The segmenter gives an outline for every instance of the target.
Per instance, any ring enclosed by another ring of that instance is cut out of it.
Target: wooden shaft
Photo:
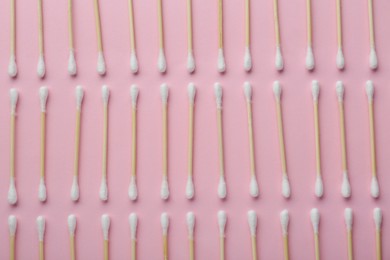
[[[71,260],[76,260],[75,247],[75,239],[74,235],[71,235],[70,238],[70,252]]]
[[[194,251],[194,240],[195,239],[191,238],[189,240],[189,258],[190,260],[194,260],[195,259],[194,254],[195,256]]]
[[[369,21],[370,39],[370,43],[371,47],[375,47],[375,34],[374,29],[373,12],[373,2],[372,0],[368,0],[368,11]]]
[[[132,113],[132,156],[131,154],[132,170],[131,175],[135,177],[136,176],[137,162],[137,113],[136,108],[133,108]]]
[[[320,176],[321,174],[321,165],[320,146],[320,139],[319,120],[318,105],[318,101],[315,101],[314,104],[314,119],[315,133],[315,137],[316,155],[316,165],[317,175]]]
[[[39,29],[38,38],[39,50],[39,54],[42,55],[44,54],[44,48],[43,31],[43,13],[42,0],[38,0],[38,25]]]
[[[15,237],[16,236],[12,235],[10,237],[10,249],[9,247],[10,252],[9,250],[10,258],[8,259],[12,260],[15,260]]]
[[[223,49],[223,5],[222,1],[224,0],[218,0],[218,24],[219,42],[219,48],[222,49]]]
[[[188,34],[187,32],[188,42],[188,51],[191,52],[193,51],[193,39],[192,22],[192,0],[187,0],[187,28]]]
[[[157,0],[158,14],[158,21],[159,37],[159,41],[160,49],[164,49],[164,43],[163,26],[163,22],[162,5],[162,0]]]
[[[16,31],[15,20],[15,0],[11,0],[10,3],[11,10],[10,11],[11,19],[10,24],[11,28],[10,33],[10,51],[11,55],[15,55],[15,40],[16,36],[15,29]]]
[[[249,47],[250,45],[250,0],[245,0],[245,19],[246,41],[246,47]]]
[[[104,240],[103,250],[104,260],[108,260],[109,258],[109,242],[108,240]]]
[[[283,174],[287,174],[287,168],[285,150],[284,137],[283,128],[282,113],[281,109],[281,105],[280,101],[276,101],[277,119],[278,128],[278,132],[280,147],[280,152],[282,168],[282,172]]]
[[[163,147],[162,155],[163,163],[162,161],[163,167],[162,166],[163,173],[163,177],[167,177],[168,171],[168,135],[167,112],[167,103],[163,104],[163,110],[162,117],[163,121],[162,132],[162,149]]]
[[[133,0],[128,0],[129,17],[130,41],[130,47],[132,52],[136,51],[135,50],[135,35],[134,22],[133,5]]]
[[[98,0],[94,0],[94,8],[95,20],[96,26],[97,42],[98,52],[103,52],[102,38],[101,27],[100,13],[99,9],[99,5]]]
[[[131,242],[131,260],[136,260],[136,254],[137,256],[136,251],[137,250],[136,243],[136,239],[132,239]]]
[[[77,109],[76,114],[76,120],[75,139],[75,149],[74,168],[74,176],[77,177],[79,173],[79,161],[80,143],[80,135],[81,117],[81,110],[79,109]]]
[[[168,240],[167,235],[163,235],[163,258],[164,260],[168,260]]]
[[[69,46],[70,50],[74,50],[73,33],[73,18],[72,11],[73,13],[72,1],[74,0],[68,0],[68,21],[69,39]]]
[[[188,173],[189,177],[192,177],[193,173],[193,141],[194,123],[193,117],[194,113],[194,104],[191,103],[189,107],[189,116],[188,143]]]
[[[252,258],[253,260],[257,260],[258,256],[257,258],[257,241],[256,236],[252,236],[251,238],[252,252]]]
[[[352,230],[349,229],[347,232],[348,252],[348,260],[353,260],[353,245],[352,234]]]
[[[108,105],[106,104],[104,104],[103,119],[103,147],[102,166],[102,174],[103,178],[106,178],[107,174],[107,153],[108,135]]]
[[[247,107],[248,125],[249,142],[250,156],[250,162],[251,172],[251,176],[254,176],[255,174],[255,163],[254,144],[253,130],[252,107],[251,102],[247,102]]]
[[[341,102],[339,101],[340,127],[341,146],[342,152],[342,168],[343,172],[346,172],[347,170],[347,156],[346,147],[345,128],[344,109],[344,105],[342,101]]]
[[[225,258],[225,238],[224,236],[220,236],[220,260],[224,260]]]
[[[307,38],[308,46],[312,46],[312,25],[311,4],[311,0],[306,0],[307,16]]]
[[[275,34],[276,46],[278,46],[279,47],[281,43],[280,36],[280,27],[279,23],[278,6],[278,0],[273,0],[274,8],[274,24]]]
[[[319,240],[319,234],[317,233],[316,232],[314,237],[315,247],[315,258],[316,260],[320,260],[320,255]]]
[[[46,126],[46,114],[45,112],[41,112],[41,146],[40,165],[40,174],[41,178],[44,178],[45,176],[45,144]]]
[[[11,119],[10,142],[10,176],[13,178],[15,175],[15,114],[13,114],[11,115]]]
[[[342,26],[341,9],[341,0],[336,0],[336,9],[337,23],[337,27],[338,47],[341,48],[342,48]]]
[[[376,259],[378,260],[382,260],[382,247],[381,236],[381,232],[380,230],[376,230]]]
[[[223,109],[219,108],[217,110],[217,119],[218,137],[219,153],[219,157],[220,169],[219,167],[220,172],[220,176],[224,176],[224,156],[223,139],[222,120],[222,110]]]
[[[283,246],[284,256],[284,260],[289,260],[289,248],[288,235],[286,234],[287,235],[283,235]]]
[[[370,132],[370,136],[371,154],[371,161],[372,175],[375,176],[377,175],[376,164],[376,156],[375,137],[375,133],[374,118],[374,114],[373,101],[372,101],[370,102],[369,103],[369,118]]]
[[[44,243],[43,241],[39,241],[39,260],[43,260],[45,259],[44,252]]]

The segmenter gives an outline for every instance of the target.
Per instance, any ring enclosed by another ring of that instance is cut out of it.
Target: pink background
[[[344,51],[347,69],[341,72],[336,69],[336,15],[334,1],[313,1],[313,35],[316,69],[311,74],[305,70],[306,34],[305,1],[280,1],[280,20],[285,69],[281,74],[274,70],[274,37],[271,1],[252,1],[252,50],[254,67],[250,74],[243,71],[244,35],[244,1],[224,1],[224,31],[227,72],[223,75],[217,74],[217,2],[204,0],[193,2],[194,43],[197,71],[191,76],[186,71],[186,2],[177,0],[165,0],[163,4],[165,39],[168,70],[164,76],[157,71],[158,40],[157,29],[156,1],[134,1],[137,49],[141,72],[134,77],[129,70],[129,39],[127,1],[100,1],[104,48],[108,72],[104,78],[96,74],[96,40],[92,1],[74,1],[74,32],[79,75],[73,79],[67,75],[68,44],[67,25],[67,1],[44,1],[44,22],[47,75],[43,81],[37,78],[36,71],[38,52],[36,1],[17,1],[17,57],[19,72],[18,79],[12,80],[7,75],[9,40],[9,1],[0,1],[0,107],[0,171],[2,175],[0,188],[0,259],[8,258],[7,218],[10,213],[18,216],[17,259],[38,259],[38,246],[35,220],[38,215],[47,216],[46,259],[70,259],[66,218],[71,212],[78,216],[77,241],[77,255],[79,259],[102,259],[101,214],[107,213],[112,217],[110,253],[112,259],[130,259],[130,241],[127,217],[130,212],[139,213],[138,259],[162,259],[160,215],[164,210],[170,214],[169,251],[171,260],[188,258],[187,234],[185,224],[185,213],[191,209],[196,215],[196,258],[201,259],[217,259],[219,254],[216,211],[224,209],[228,214],[226,259],[249,259],[251,255],[246,210],[255,209],[259,216],[258,249],[259,259],[283,259],[279,212],[286,207],[290,212],[290,259],[314,259],[313,235],[308,213],[313,206],[321,210],[321,255],[323,259],[347,259],[346,238],[343,211],[346,206],[354,208],[354,259],[375,259],[374,227],[371,210],[379,206],[384,210],[383,245],[390,243],[387,221],[390,192],[384,185],[390,182],[388,153],[390,125],[387,114],[390,108],[390,93],[385,76],[390,67],[389,45],[390,1],[374,1],[375,23],[379,69],[373,73],[368,66],[369,41],[368,36],[367,1],[343,0]],[[131,131],[129,87],[133,82],[140,86],[139,109],[139,159],[138,170],[139,200],[135,203],[128,201],[127,192],[129,182]],[[288,167],[292,188],[292,199],[286,200],[281,197],[281,173],[273,97],[271,85],[277,78],[283,85],[283,106]],[[370,164],[368,117],[364,84],[367,79],[372,79],[376,87],[375,109],[377,141],[378,173],[381,185],[381,198],[375,201],[369,196]],[[185,199],[187,136],[187,101],[186,86],[191,80],[198,86],[196,99],[194,169],[197,197],[192,201]],[[340,195],[341,163],[337,101],[335,94],[336,80],[343,80],[346,86],[345,106],[349,168],[353,194],[351,200],[344,200]],[[218,164],[215,106],[212,85],[219,80],[224,88],[224,133],[228,198],[223,202],[217,198]],[[159,195],[161,180],[161,108],[159,86],[163,81],[170,85],[169,110],[169,176],[172,196],[168,202],[162,202]],[[38,88],[46,84],[50,89],[47,117],[47,171],[48,201],[42,205],[37,198],[39,175],[39,107]],[[9,161],[9,103],[8,90],[11,86],[20,90],[16,136],[16,173],[19,202],[15,208],[7,204]],[[74,204],[69,197],[73,167],[75,108],[74,88],[76,84],[84,85],[86,93],[83,107],[80,172],[81,200]],[[321,83],[320,112],[322,155],[325,196],[320,201],[314,197],[315,160],[313,119],[310,81],[316,79]],[[254,86],[253,106],[257,171],[261,195],[257,200],[249,196],[249,160],[246,109],[241,86],[246,79]],[[109,155],[108,159],[109,201],[103,204],[98,197],[101,174],[102,118],[101,84],[108,84],[111,90],[109,122]],[[383,247],[383,259],[390,259],[390,248]]]

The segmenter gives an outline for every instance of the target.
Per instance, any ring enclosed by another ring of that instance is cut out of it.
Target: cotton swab
[[[377,69],[378,65],[377,55],[376,51],[375,36],[374,27],[373,8],[373,2],[372,0],[368,0],[368,13],[369,19],[370,45],[370,53],[369,62],[370,68],[374,70]]]
[[[103,250],[104,260],[108,260],[109,258],[109,237],[110,221],[110,217],[106,214],[105,214],[101,216],[101,223],[103,234]]]
[[[256,236],[257,226],[257,215],[255,211],[251,210],[250,209],[247,214],[251,237],[252,253],[252,258],[253,260],[257,260],[257,240]]]
[[[255,160],[254,147],[253,130],[252,109],[252,88],[249,82],[245,82],[244,85],[244,92],[246,100],[247,106],[248,127],[250,158],[251,175],[250,184],[249,190],[252,197],[257,197],[259,194],[259,190],[257,181],[256,177]]]
[[[73,76],[77,74],[77,67],[75,58],[74,43],[73,36],[74,38],[73,29],[73,0],[68,0],[68,24],[69,44],[69,50],[68,67],[68,71],[69,75]]]
[[[159,39],[159,49],[158,64],[158,68],[161,73],[165,73],[167,68],[166,60],[165,55],[164,38],[163,21],[162,0],[157,0],[158,14],[158,19]]]
[[[137,250],[136,246],[137,240],[136,235],[137,237],[137,232],[138,218],[136,213],[131,213],[129,216],[129,221],[131,237],[131,258],[132,260],[136,260],[136,250]]]
[[[16,77],[17,73],[16,54],[16,38],[15,13],[15,0],[11,0],[10,3],[11,10],[10,11],[10,15],[11,19],[10,24],[10,55],[8,69],[8,73],[10,77]]]
[[[342,25],[341,4],[341,0],[336,0],[336,4],[337,22],[337,37],[338,49],[336,57],[336,62],[337,68],[341,70],[344,69],[345,63],[344,59],[343,50],[342,29]]]
[[[318,109],[319,97],[320,87],[318,81],[314,80],[312,83],[312,94],[313,98],[314,114],[314,121],[315,135],[316,157],[316,174],[315,191],[315,195],[320,198],[323,196],[323,184],[321,170],[321,166],[320,145],[320,141],[319,120],[319,114]]]
[[[314,56],[312,46],[312,24],[311,5],[311,0],[306,0],[306,4],[307,10],[306,9],[307,15],[307,44],[306,63],[306,69],[309,70],[313,70],[315,66]]]
[[[280,71],[283,70],[284,66],[284,64],[281,50],[281,46],[280,27],[279,23],[278,6],[278,0],[273,0],[274,12],[274,22],[275,38],[276,50],[275,61],[275,65],[276,69]]]
[[[344,215],[345,217],[345,221],[347,233],[347,242],[348,256],[348,260],[353,260],[353,246],[352,233],[353,217],[353,213],[351,208],[346,208],[345,211]]]
[[[244,64],[244,69],[249,72],[252,68],[252,61],[250,49],[250,0],[245,0],[245,31],[246,36],[245,37],[245,45]]]
[[[341,145],[342,165],[343,179],[341,189],[341,193],[344,198],[349,198],[351,195],[351,188],[349,180],[348,173],[347,156],[345,131],[344,106],[344,86],[342,81],[338,81],[336,84],[336,92],[338,100],[339,107],[340,127],[340,139]]]
[[[379,189],[379,185],[377,176],[376,159],[376,155],[375,134],[374,111],[374,86],[372,81],[368,80],[366,83],[366,92],[368,100],[369,116],[370,135],[371,151],[371,169],[372,173],[371,186],[371,196],[374,198],[378,198],[380,193]]]
[[[220,260],[224,260],[225,258],[225,229],[227,220],[227,216],[225,211],[221,210],[218,213],[218,224],[219,228],[220,246]]]
[[[219,162],[219,169],[220,173],[219,175],[218,194],[219,198],[223,199],[226,198],[227,192],[225,176],[224,163],[224,156],[223,139],[222,112],[222,87],[220,83],[215,83],[214,86],[214,92],[216,100],[217,110],[217,126],[218,130]]]
[[[130,91],[132,107],[132,152],[131,159],[132,163],[131,176],[129,188],[128,193],[130,200],[136,200],[138,196],[138,192],[136,180],[137,158],[137,100],[139,92],[138,88],[135,84],[131,86]]]
[[[186,216],[187,228],[188,232],[189,248],[189,258],[190,260],[194,260],[195,259],[194,248],[194,234],[195,220],[195,216],[193,212],[188,212]]]
[[[133,7],[133,0],[128,0],[129,16],[130,39],[130,52],[131,50],[130,57],[130,68],[132,72],[134,74],[138,72],[138,62],[136,53],[135,36],[134,20]]]
[[[77,222],[76,216],[74,215],[69,215],[68,218],[68,227],[70,239],[70,252],[71,260],[75,260],[76,259],[75,246],[75,233]]]
[[[196,67],[195,62],[195,60],[193,50],[193,39],[192,20],[192,0],[187,0],[187,36],[188,38],[187,43],[188,47],[187,62],[187,69],[189,73],[190,73],[194,72]]]
[[[10,97],[11,109],[11,125],[10,136],[11,134],[10,141],[11,145],[10,146],[10,180],[8,194],[8,203],[12,205],[16,204],[17,202],[17,193],[15,183],[15,129],[16,113],[16,109],[18,98],[18,93],[17,89],[13,88],[11,88],[9,93]]]
[[[161,224],[162,228],[163,244],[163,258],[164,260],[168,260],[168,234],[169,222],[169,218],[168,214],[164,212],[164,213],[161,214]]]
[[[311,220],[313,228],[314,234],[315,252],[315,259],[318,260],[320,259],[319,239],[319,230],[320,214],[317,208],[313,208],[311,211]]]
[[[285,198],[289,198],[291,194],[291,191],[288,177],[287,172],[287,167],[285,149],[284,139],[283,126],[282,116],[281,101],[281,97],[282,89],[280,84],[279,81],[275,81],[273,85],[273,90],[275,98],[276,110],[277,117],[278,133],[279,140],[280,146],[280,151],[282,170],[282,194]]]
[[[10,249],[10,253],[9,251],[10,256],[9,259],[11,260],[15,260],[15,239],[17,227],[17,219],[14,215],[10,215],[8,218],[9,233]]]
[[[44,254],[45,256],[44,249],[44,244],[45,226],[45,218],[42,216],[38,216],[40,217],[37,217],[36,221],[38,233],[39,245],[39,260],[43,260],[45,259]]]
[[[41,202],[45,202],[47,197],[46,191],[45,176],[45,158],[46,154],[45,150],[46,146],[45,142],[46,136],[46,107],[48,96],[48,88],[44,86],[39,89],[39,93],[41,110],[41,152],[40,169],[41,167],[40,175],[40,179],[38,197]]]
[[[189,118],[188,139],[188,171],[186,189],[186,195],[187,199],[192,199],[194,196],[195,191],[194,187],[193,176],[193,151],[194,119],[194,105],[196,92],[196,88],[194,84],[193,83],[189,83],[187,88],[189,101]]]
[[[169,194],[168,173],[168,94],[169,90],[167,84],[163,83],[160,87],[160,93],[162,101],[162,149],[163,147],[162,156],[162,182],[160,195],[163,200],[167,200],[169,198]]]
[[[95,22],[96,26],[97,42],[98,57],[97,62],[97,71],[99,75],[104,75],[106,72],[106,67],[105,63],[103,46],[102,41],[101,18],[100,20],[100,16],[99,5],[98,1],[100,0],[94,0],[94,6]]]
[[[223,0],[218,0],[218,26],[219,40],[218,59],[217,68],[220,73],[221,73],[225,72],[226,68],[225,60],[224,56],[224,52],[223,33]]]
[[[108,197],[107,175],[107,162],[108,130],[108,108],[109,94],[110,94],[108,86],[104,85],[102,87],[103,113],[103,143],[102,170],[102,177],[99,195],[100,195],[100,199],[103,201],[107,201]]]
[[[44,44],[43,25],[43,13],[42,0],[38,0],[38,28],[39,26],[38,38],[39,56],[37,68],[37,73],[40,78],[43,78],[45,75],[46,70],[45,66],[44,53]]]
[[[382,258],[382,248],[381,235],[382,217],[382,212],[380,208],[375,208],[373,212],[373,216],[375,224],[376,232],[376,258],[377,260],[381,260]]]
[[[288,210],[284,209],[280,214],[280,218],[282,230],[283,242],[284,260],[289,260],[289,247],[288,232],[289,218],[289,214]]]

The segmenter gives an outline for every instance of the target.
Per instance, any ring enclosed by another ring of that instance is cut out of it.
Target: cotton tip
[[[274,81],[273,86],[273,90],[275,98],[278,101],[280,101],[281,97],[282,89],[281,85],[279,81]]]
[[[75,57],[74,51],[72,48],[69,53],[68,64],[68,71],[69,75],[73,76],[77,74],[77,67]]]
[[[312,83],[312,91],[313,101],[317,102],[319,97],[320,89],[319,82],[317,80],[313,80]]]
[[[224,56],[224,52],[222,48],[219,48],[218,53],[218,61],[217,66],[218,72],[222,73],[225,72],[226,68],[225,60]]]
[[[336,58],[336,62],[337,68],[341,70],[344,69],[345,64],[343,52],[341,47],[340,47],[337,52]]]
[[[367,97],[369,102],[372,102],[373,101],[374,93],[374,86],[372,81],[370,80],[369,79],[366,83],[366,91]]]
[[[15,185],[15,180],[13,176],[11,176],[10,181],[8,193],[8,203],[11,205],[15,205],[17,202],[17,193]]]
[[[353,212],[351,208],[346,208],[344,212],[345,221],[346,227],[348,231],[352,230],[353,220]]]
[[[217,82],[217,83],[214,84],[214,92],[216,100],[217,106],[218,109],[222,108],[222,88],[221,84]]]
[[[10,215],[8,218],[9,234],[12,237],[14,237],[16,233],[17,227],[17,219],[14,215]]]
[[[380,230],[381,229],[382,221],[382,210],[379,208],[375,208],[373,212],[373,216],[375,225],[377,230]]]
[[[16,88],[11,88],[9,92],[11,107],[11,114],[15,114],[16,110],[17,103],[18,99],[18,92]]]
[[[136,182],[136,178],[135,176],[131,176],[131,177],[128,193],[129,199],[134,201],[135,200],[137,199],[138,195],[137,187]]]
[[[288,210],[284,209],[286,210],[281,211],[280,215],[280,219],[282,230],[283,236],[286,236],[288,233],[289,218],[289,214]]]
[[[77,176],[73,176],[72,186],[71,187],[71,191],[70,195],[72,200],[74,201],[78,201],[79,197],[79,187],[78,180]]]
[[[84,91],[82,87],[83,86],[78,85],[78,87],[77,85],[75,89],[76,103],[76,107],[79,111],[81,108],[84,95]]]
[[[283,70],[284,66],[283,58],[282,56],[281,47],[279,46],[278,45],[276,49],[275,62],[275,66],[278,71],[279,71]]]
[[[160,195],[163,200],[167,200],[168,199],[170,194],[169,190],[169,186],[167,177],[165,176],[164,175],[161,186],[161,190]]]
[[[133,108],[136,108],[137,104],[137,101],[139,93],[139,87],[138,89],[137,85],[133,84],[130,88],[130,92],[131,100]]]
[[[250,49],[248,46],[245,48],[244,61],[244,67],[245,71],[249,72],[252,68],[252,59]]]
[[[250,230],[251,236],[256,236],[257,222],[257,215],[255,211],[253,210],[249,210],[247,214],[248,222],[248,223]]]
[[[38,216],[40,217],[37,217],[36,221],[38,233],[38,237],[40,242],[43,242],[44,241],[45,227],[45,218],[42,216]]]
[[[45,75],[46,70],[45,67],[45,63],[43,54],[42,54],[39,56],[37,68],[37,73],[40,78],[43,78]]]
[[[196,88],[194,83],[190,82],[192,83],[189,83],[187,88],[188,96],[190,103],[193,104],[195,99],[196,92]]]
[[[342,81],[337,81],[336,84],[336,92],[338,99],[339,102],[342,102],[344,97],[344,86]]]
[[[160,89],[160,93],[162,100],[163,104],[166,104],[168,100],[168,95],[169,91],[168,86],[166,83],[162,83],[164,84],[161,84]]]
[[[257,181],[255,176],[252,176],[250,182],[250,195],[255,198],[258,197],[259,193],[259,189]]]
[[[351,188],[347,172],[344,172],[343,175],[343,179],[341,189],[341,193],[344,198],[349,198],[351,195]]]
[[[41,112],[46,112],[46,106],[49,92],[47,87],[43,86],[42,87],[41,86],[39,90],[40,104],[41,108]]]
[[[75,215],[72,214],[68,216],[68,228],[70,236],[74,236],[75,234],[76,227],[77,223],[77,220]]]
[[[189,73],[193,73],[194,72],[196,67],[195,62],[194,56],[192,51],[188,51],[187,60],[187,69]]]
[[[168,214],[164,212],[164,213],[161,214],[161,223],[163,235],[166,236],[168,232],[169,224],[169,218]]]
[[[131,213],[129,216],[129,222],[131,237],[132,240],[134,240],[136,239],[137,229],[138,222],[138,218],[136,213]]]
[[[109,100],[110,93],[109,89],[107,85],[103,85],[101,90],[102,92],[102,99],[104,104],[107,105]]]
[[[220,236],[223,237],[225,236],[225,229],[227,220],[227,216],[225,211],[221,210],[219,211],[218,212],[218,223]]]
[[[218,186],[218,196],[221,200],[222,199],[226,198],[227,194],[227,191],[226,184],[224,176],[220,176]]]
[[[160,49],[158,59],[158,69],[161,73],[165,73],[167,68],[166,60],[165,56],[164,51],[161,47]]]
[[[322,178],[321,176],[317,176],[316,178],[315,185],[315,195],[319,198],[321,198],[323,195],[323,183]]]
[[[313,70],[315,66],[314,56],[313,51],[311,46],[309,46],[307,47],[306,60],[306,69],[309,70]]]
[[[109,234],[110,222],[110,218],[107,214],[103,214],[101,217],[101,224],[103,233],[103,237],[105,241],[108,241],[109,239]]]
[[[41,202],[45,202],[47,198],[46,190],[46,186],[43,178],[42,177],[39,184],[38,197]]]
[[[194,190],[194,186],[193,179],[192,177],[188,177],[186,185],[186,198],[188,199],[192,199],[194,196],[195,191]]]
[[[130,55],[130,66],[131,72],[135,74],[137,73],[139,68],[138,67],[138,62],[137,57],[135,51],[132,51]]]
[[[10,57],[8,67],[8,75],[11,77],[16,77],[17,73],[17,68],[16,59],[14,54],[11,54]]]
[[[319,230],[320,214],[317,208],[313,208],[310,213],[311,220],[313,228],[314,233],[318,234]]]
[[[104,56],[102,51],[100,51],[99,53],[98,51],[97,67],[97,71],[99,75],[105,75],[106,71],[106,68]]]
[[[282,178],[282,193],[283,197],[288,198],[290,197],[291,193],[291,191],[288,177],[285,173]]]
[[[195,214],[192,212],[188,212],[186,216],[187,227],[188,233],[190,239],[194,239],[193,238],[195,223]]]
[[[374,47],[371,47],[370,51],[369,60],[370,68],[374,70],[377,69],[378,65],[377,55],[376,51]]]
[[[107,201],[108,199],[108,190],[107,181],[105,177],[103,177],[101,181],[101,183],[99,193],[99,198],[103,201]]]
[[[249,82],[245,82],[244,85],[243,89],[244,88],[245,99],[246,97],[247,102],[251,102],[252,98],[252,88],[250,83]]]
[[[376,176],[372,176],[370,189],[371,193],[371,196],[374,198],[378,198],[379,196],[380,191],[379,190],[379,185],[378,180]]]

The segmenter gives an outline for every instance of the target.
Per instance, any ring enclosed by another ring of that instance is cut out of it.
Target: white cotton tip
[[[374,86],[372,81],[370,80],[369,79],[366,83],[366,91],[367,97],[369,102],[372,102],[374,95]]]
[[[163,104],[166,104],[168,100],[169,91],[168,86],[166,83],[162,83],[164,84],[161,84],[160,89],[160,93]]]
[[[77,67],[75,57],[74,51],[72,48],[69,53],[68,64],[68,71],[69,75],[73,76],[77,74]]]
[[[15,205],[17,202],[17,193],[15,185],[15,181],[14,177],[11,177],[10,180],[8,194],[8,203],[11,205]]]
[[[43,78],[45,75],[46,70],[45,68],[45,64],[44,57],[42,54],[39,56],[37,68],[37,73],[40,78]]]
[[[75,215],[72,214],[68,216],[68,221],[67,219],[68,224],[68,228],[70,236],[74,236],[75,234],[75,232],[77,224],[77,220]]]
[[[107,85],[103,85],[101,90],[102,92],[102,99],[104,104],[108,104],[110,93],[109,89]]]
[[[187,88],[188,96],[190,103],[193,104],[195,99],[196,92],[196,88],[194,83],[190,82],[192,83],[189,83]]]
[[[371,196],[374,198],[378,198],[380,193],[379,185],[378,180],[376,176],[372,176],[370,189],[371,193]]]
[[[162,230],[164,236],[167,235],[169,226],[169,218],[168,214],[164,212],[164,213],[161,214],[161,220],[160,218],[161,222]]]
[[[323,184],[322,177],[317,175],[315,183],[315,195],[319,198],[321,198],[323,195]]]
[[[38,233],[38,237],[40,242],[43,242],[44,241],[45,227],[45,218],[42,216],[38,216],[36,220],[37,227]]]
[[[319,97],[320,89],[319,82],[317,80],[313,80],[312,83],[312,91],[313,101],[318,101]]]
[[[130,66],[131,72],[135,74],[136,73],[137,73],[139,68],[138,66],[138,62],[137,58],[136,53],[135,51],[132,51],[130,55]]]
[[[217,82],[217,83],[214,84],[214,92],[216,100],[217,106],[217,108],[222,108],[222,88],[221,84]]]
[[[160,49],[158,59],[158,69],[161,73],[165,73],[167,68],[166,60],[165,56],[164,51],[161,47]]]
[[[369,62],[370,68],[374,70],[377,69],[378,65],[378,62],[377,55],[376,51],[374,47],[371,47],[370,52],[369,58]]]
[[[188,233],[190,239],[194,238],[193,237],[195,225],[195,214],[192,212],[188,212],[186,216],[186,220]]]
[[[72,200],[74,201],[78,201],[79,197],[79,187],[78,180],[77,176],[73,176],[72,186],[71,187],[71,191],[70,195]]]
[[[187,69],[189,73],[193,73],[194,72],[196,67],[195,62],[194,56],[192,51],[189,51],[187,57]]]
[[[134,240],[136,239],[137,229],[138,221],[138,217],[136,213],[131,213],[129,216],[129,222],[131,237],[132,240]]]
[[[97,67],[97,71],[99,75],[105,75],[106,71],[106,66],[104,57],[103,52],[99,51],[101,52],[98,52]]]
[[[139,89],[136,84],[133,84],[130,88],[130,92],[131,100],[133,108],[136,108],[137,104],[137,101],[139,93]]]
[[[282,56],[281,47],[279,46],[276,47],[275,65],[275,66],[278,71],[279,71],[283,70],[284,66],[283,58]]]
[[[336,92],[338,99],[339,102],[342,102],[344,98],[344,86],[342,81],[337,81],[336,84]]]
[[[224,52],[222,48],[219,48],[218,53],[218,61],[217,66],[218,72],[222,73],[225,72],[226,68],[225,60],[224,56]]]
[[[221,210],[219,211],[218,212],[218,223],[220,236],[223,237],[225,236],[225,229],[227,220],[227,216],[225,211]]]
[[[280,82],[278,81],[274,81],[273,86],[273,90],[275,98],[278,101],[280,101],[282,92],[282,88]]]
[[[103,214],[101,217],[101,224],[103,233],[103,237],[105,241],[108,241],[109,239],[110,220],[110,218],[107,214]]]
[[[84,91],[82,87],[83,86],[78,85],[77,87],[76,85],[75,91],[76,103],[76,107],[79,111],[81,109],[82,103],[84,96]]]
[[[47,87],[43,86],[42,87],[41,86],[39,90],[40,104],[41,108],[41,112],[46,112],[46,106],[49,92]]]
[[[108,199],[108,190],[107,181],[105,177],[103,177],[101,181],[100,189],[99,192],[99,196],[102,201],[107,201]]]
[[[281,211],[280,215],[280,219],[282,230],[283,236],[286,236],[288,233],[289,217],[289,213],[287,209],[286,209],[282,211]]]
[[[379,208],[375,208],[373,212],[373,216],[375,225],[377,230],[380,230],[381,229],[382,221],[382,210]]]
[[[253,210],[249,210],[247,214],[248,222],[248,223],[250,230],[251,236],[256,236],[257,222],[257,215],[255,211]]]
[[[317,208],[313,208],[310,213],[311,220],[313,228],[314,233],[318,233],[319,231],[320,214],[318,209]]]
[[[134,201],[135,200],[137,199],[138,195],[137,185],[136,182],[136,178],[135,176],[131,176],[131,177],[128,193],[129,199]]]
[[[40,179],[38,194],[38,197],[41,202],[45,202],[47,198],[47,195],[45,182],[43,178]]]
[[[160,195],[163,200],[167,200],[168,199],[170,194],[169,190],[169,186],[167,177],[165,176],[164,175],[161,186],[161,190]]]
[[[14,54],[11,54],[10,57],[8,67],[8,75],[11,77],[15,77],[17,74],[17,69],[16,58]]]
[[[259,190],[258,183],[255,176],[252,176],[250,182],[250,195],[255,198],[258,197],[259,194]]]
[[[288,177],[285,173],[282,178],[282,193],[283,197],[288,198],[290,197],[291,193],[291,191]]]
[[[351,208],[346,208],[344,212],[345,222],[347,230],[352,230],[353,220],[353,212]]]
[[[218,197],[221,199],[225,199],[227,195],[226,181],[225,180],[224,176],[220,176],[218,186]]]
[[[250,49],[248,46],[245,48],[244,61],[244,67],[245,71],[249,72],[252,68],[252,59]]]
[[[250,83],[249,82],[245,82],[243,87],[244,91],[245,99],[246,97],[247,102],[251,102],[252,98],[252,88]]]
[[[344,198],[349,198],[351,195],[351,188],[349,180],[348,174],[349,173],[345,172],[343,174],[343,179],[341,189],[341,193]]]
[[[189,176],[187,180],[186,187],[186,198],[188,199],[192,199],[194,196],[195,190],[194,192],[194,187],[193,178]]]
[[[14,215],[10,215],[8,218],[9,234],[10,236],[14,237],[16,233],[17,227],[17,219]]]
[[[314,56],[313,51],[311,46],[309,46],[307,47],[306,60],[306,69],[309,70],[313,70],[315,66]]]
[[[18,98],[18,92],[16,88],[11,88],[9,92],[11,108],[11,114],[15,114],[16,113],[16,109]]]
[[[336,58],[336,62],[337,68],[341,70],[344,69],[345,65],[345,62],[343,53],[342,48],[339,48],[337,52]]]

